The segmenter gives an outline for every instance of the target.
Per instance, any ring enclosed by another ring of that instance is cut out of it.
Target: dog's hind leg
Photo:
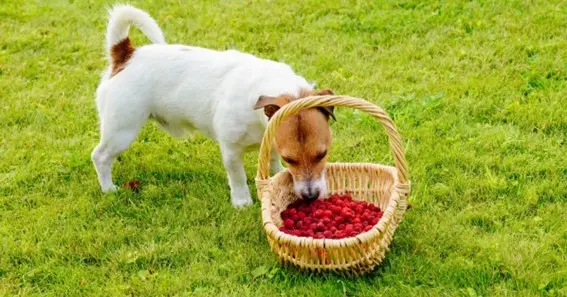
[[[148,115],[133,113],[131,109],[126,115],[118,115],[110,120],[105,120],[102,116],[101,123],[101,138],[100,142],[92,152],[91,157],[96,170],[101,188],[103,192],[115,191],[116,187],[113,183],[111,173],[112,165],[116,157],[130,146],[130,145],[137,136],[141,128],[148,118]]]

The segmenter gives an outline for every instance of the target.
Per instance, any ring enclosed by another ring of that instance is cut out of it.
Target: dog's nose
[[[302,198],[305,200],[309,201],[316,200],[318,197],[319,199],[320,191],[321,190],[316,189],[312,190],[307,191],[309,192],[302,192]]]

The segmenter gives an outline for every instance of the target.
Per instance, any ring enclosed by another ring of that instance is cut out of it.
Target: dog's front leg
[[[273,175],[284,170],[284,168],[281,162],[280,156],[279,155],[274,148],[272,150],[270,158],[270,171],[272,175]]]
[[[227,171],[229,184],[231,192],[231,201],[234,207],[238,208],[251,205],[252,201],[246,180],[246,175],[242,158],[243,151],[231,145],[227,146],[221,146],[221,151],[224,165]]]

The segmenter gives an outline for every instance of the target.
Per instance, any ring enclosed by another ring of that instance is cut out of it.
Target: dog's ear
[[[329,118],[329,117],[336,121],[336,118],[334,114],[334,106],[329,106],[331,107],[318,107],[319,110]],[[334,92],[330,89],[323,89],[323,90],[315,92],[314,94],[319,96],[328,95],[334,95]]]
[[[328,120],[329,118],[329,117],[336,121],[336,118],[334,114],[334,106],[331,106],[327,107],[317,107],[317,109],[321,111],[327,118]]]
[[[284,105],[288,103],[289,103],[289,99],[286,98],[282,96],[277,97],[265,96],[260,96],[254,107],[255,111],[257,109],[264,108],[264,114],[269,118],[270,118]]]
[[[328,95],[334,95],[334,92],[330,89],[326,88],[328,89],[324,89],[316,92],[314,94],[319,96]]]

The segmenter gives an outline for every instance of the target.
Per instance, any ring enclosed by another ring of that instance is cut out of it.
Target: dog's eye
[[[282,158],[287,164],[292,165],[297,165],[298,162],[295,160],[289,158],[283,157]]]
[[[326,150],[316,155],[315,159],[316,161],[320,161],[327,155],[327,151]]]

